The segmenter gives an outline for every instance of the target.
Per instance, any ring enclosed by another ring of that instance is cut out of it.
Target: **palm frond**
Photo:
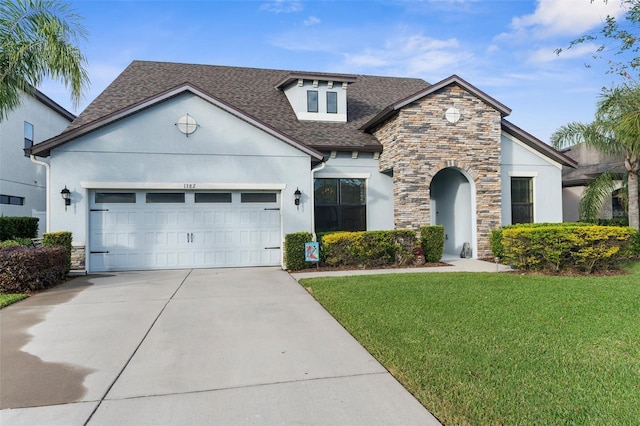
[[[618,177],[611,171],[606,171],[594,180],[586,187],[580,202],[580,219],[584,221],[591,222],[596,220],[604,204],[611,196],[614,190],[616,190]]]

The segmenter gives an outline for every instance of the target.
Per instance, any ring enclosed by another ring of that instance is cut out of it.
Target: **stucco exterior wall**
[[[372,153],[359,153],[358,158],[353,159],[351,152],[340,152],[333,158],[329,158],[324,169],[315,174],[315,178],[359,178],[367,180],[367,230],[388,230],[394,228],[393,213],[393,181],[391,177],[378,171],[379,163]]]
[[[194,95],[183,94],[95,131],[53,150],[50,159],[52,168],[50,192],[53,197],[51,222],[53,231],[72,231],[75,244],[85,244],[87,240],[89,199],[88,195],[91,182],[123,182],[158,187],[173,185],[180,189],[186,184],[194,184],[196,190],[204,184],[238,186],[260,184],[285,185],[281,197],[281,207],[283,234],[311,229],[311,183],[309,178],[310,156]],[[188,112],[199,124],[199,129],[188,137],[178,131],[174,123]],[[66,185],[71,192],[72,203],[66,211],[59,192]],[[303,194],[299,208],[294,205],[294,192],[298,187]]]
[[[32,210],[44,211],[46,207],[46,173],[44,167],[33,163],[29,158],[24,155],[24,121],[32,124],[34,128],[34,144],[41,142],[60,133],[69,125],[70,121],[32,96],[24,94],[22,98],[22,104],[17,108],[9,113],[8,117],[0,122],[0,194],[24,197],[24,206],[0,204],[0,215],[11,216],[32,216]],[[45,223],[40,223],[40,229],[44,230]]]
[[[558,223],[563,221],[562,202],[562,166],[541,155],[509,135],[502,134],[502,225],[508,225],[512,223],[511,216],[511,190],[510,183],[511,177],[533,177],[533,196],[534,222]]]
[[[383,143],[384,147],[380,163],[380,170],[393,169],[394,195],[394,224],[397,229],[409,228],[413,229],[434,223],[430,206],[429,187],[434,176],[442,169],[451,168],[462,170],[475,183],[477,244],[472,243],[472,248],[479,257],[490,255],[489,240],[490,232],[501,225],[501,173],[500,150],[501,120],[500,112],[457,85],[450,85],[403,108],[398,114],[374,131],[374,135]],[[454,124],[445,120],[445,110],[450,107],[458,108],[462,118]]]

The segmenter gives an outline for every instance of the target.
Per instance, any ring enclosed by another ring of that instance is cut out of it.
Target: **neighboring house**
[[[579,207],[585,189],[588,184],[603,173],[610,170],[620,177],[617,188],[605,202],[599,214],[599,219],[626,218],[627,213],[621,198],[622,177],[627,173],[624,164],[624,159],[605,155],[583,143],[579,143],[562,151],[566,156],[574,159],[579,165],[576,169],[563,169],[563,221],[568,222],[580,221]]]
[[[445,252],[458,256],[465,241],[470,243],[474,257],[490,256],[489,239],[492,230],[514,222],[562,222],[561,169],[577,163],[504,119],[511,110],[456,75],[432,85],[420,79],[319,73],[202,65],[135,61],[61,134],[33,147],[33,154],[51,159],[51,195],[61,199],[52,204],[51,219],[54,230],[72,230],[76,246],[85,246],[88,271],[237,266],[282,265],[284,235],[300,231],[414,229],[427,224],[445,225]],[[58,194],[65,187],[71,191],[71,203],[67,208]]]
[[[39,215],[46,210],[46,171],[44,166],[35,164],[30,159],[26,150],[30,149],[32,145],[57,135],[62,132],[76,117],[38,90],[34,89],[30,94],[24,93],[20,106],[8,113],[7,117],[0,121],[0,215],[9,216],[26,216]],[[45,226],[43,214],[40,223],[40,233],[44,232]]]

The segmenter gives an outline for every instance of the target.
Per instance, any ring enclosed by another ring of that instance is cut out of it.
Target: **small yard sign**
[[[319,262],[320,258],[319,247],[319,243],[317,242],[308,242],[306,243],[305,244],[305,261],[310,262]]]

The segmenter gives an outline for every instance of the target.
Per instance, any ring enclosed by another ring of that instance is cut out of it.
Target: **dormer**
[[[352,76],[332,74],[289,73],[280,83],[276,85],[276,89],[284,91],[299,121],[347,122],[347,86],[357,80]]]

